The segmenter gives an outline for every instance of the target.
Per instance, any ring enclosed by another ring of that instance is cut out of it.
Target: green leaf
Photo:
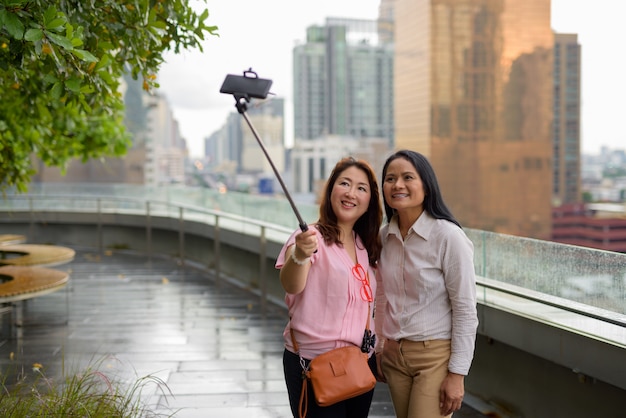
[[[23,38],[24,30],[25,28],[23,24],[15,14],[7,12],[4,17],[4,21],[6,29],[9,33],[13,37],[18,40]]]
[[[102,41],[98,43],[98,47],[101,49],[106,51],[115,49],[115,46],[110,42],[104,41]]]
[[[50,91],[51,98],[54,100],[59,100],[63,91],[63,88],[60,82],[55,82],[57,83],[54,83]]]
[[[65,86],[71,91],[76,93],[80,91],[81,84],[81,80],[75,77],[72,77],[65,82]]]
[[[46,74],[43,78],[43,80],[45,83],[52,84],[58,81],[58,79],[55,75],[51,74]]]
[[[49,112],[48,106],[46,106],[39,102],[37,105],[38,111],[42,118],[49,119],[51,118],[50,110]]]
[[[80,59],[87,62],[98,62],[98,59],[92,54],[88,51],[80,49],[73,49],[72,53]]]
[[[49,32],[50,31],[44,31],[45,34],[51,42],[56,44],[67,50],[72,50],[73,46],[71,40],[70,40],[63,36]]]
[[[24,40],[32,42],[37,41],[42,39],[43,37],[43,31],[40,29],[31,29],[27,30],[24,36]]]
[[[93,86],[89,84],[82,84],[80,90],[81,93],[86,94],[90,94],[94,92],[95,90]]]
[[[100,60],[96,66],[96,70],[99,70],[107,66],[108,66],[111,61],[110,56],[107,54],[106,54],[102,56]]]
[[[53,6],[49,6],[46,10],[43,16],[44,22],[44,27],[48,27],[49,23],[53,21],[57,15],[57,11],[55,7]]]
[[[62,18],[57,18],[50,22],[45,24],[45,28],[49,30],[56,30],[63,29],[66,21],[66,19]]]

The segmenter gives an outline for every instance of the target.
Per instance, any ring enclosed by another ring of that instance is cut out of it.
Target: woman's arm
[[[290,246],[285,253],[285,261],[279,275],[283,287],[286,292],[290,294],[298,294],[305,289],[308,273],[311,267],[310,257],[317,249],[317,238],[315,230],[310,229],[295,236],[295,244]]]

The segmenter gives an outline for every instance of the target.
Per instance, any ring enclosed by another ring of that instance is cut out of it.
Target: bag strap
[[[307,380],[306,380],[303,375],[303,379],[301,393],[298,406],[299,418],[305,418],[307,414],[308,410],[308,384]]]
[[[290,333],[294,349],[300,360],[300,364],[302,368],[302,385],[298,408],[299,418],[305,418],[307,413],[308,405],[308,385],[307,378],[308,366],[304,358],[300,355],[299,347],[295,338],[294,330],[290,327]]]

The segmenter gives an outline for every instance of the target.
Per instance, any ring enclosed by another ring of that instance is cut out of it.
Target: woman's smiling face
[[[412,209],[418,209],[422,212],[425,195],[424,189],[422,181],[413,164],[404,158],[399,157],[389,163],[383,182],[383,194],[386,202],[389,206],[397,211]]]
[[[367,174],[362,170],[356,167],[352,166],[341,172],[333,186],[330,198],[333,210],[337,218],[338,223],[343,223],[354,224],[368,209],[371,197],[371,192]]]

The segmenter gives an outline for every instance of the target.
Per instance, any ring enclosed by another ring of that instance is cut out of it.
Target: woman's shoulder
[[[446,219],[435,219],[434,221],[436,226],[434,229],[439,236],[451,239],[460,239],[464,240],[469,239],[462,228],[458,225]]]

